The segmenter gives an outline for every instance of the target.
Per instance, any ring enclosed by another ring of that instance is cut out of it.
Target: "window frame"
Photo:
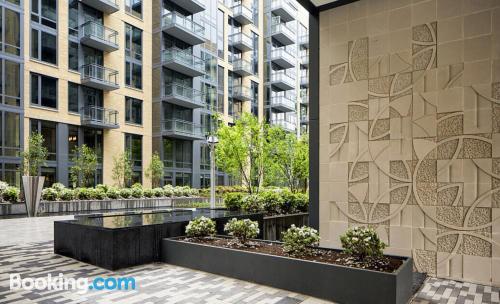
[[[56,110],[58,110],[59,101],[58,98],[59,89],[58,87],[59,83],[58,78],[56,78],[32,72],[30,74],[30,105],[32,106],[39,107],[47,109]],[[43,77],[48,78],[55,80],[55,100],[56,104],[55,107],[53,107],[42,105],[42,78],[45,78]],[[38,103],[33,103],[33,76],[37,76],[37,99]]]
[[[127,96],[125,96],[125,123],[130,124],[138,126],[142,126],[143,124],[143,104],[144,104],[143,100]],[[140,123],[137,122],[132,119],[132,113],[136,112],[134,111],[132,106],[135,102],[139,102],[140,104],[140,114],[141,112],[140,119]],[[127,119],[127,115],[128,117],[130,119]]]

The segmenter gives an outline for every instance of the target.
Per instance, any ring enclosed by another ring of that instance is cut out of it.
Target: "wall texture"
[[[433,275],[500,285],[500,0],[362,0],[351,4],[322,12],[320,19],[320,228],[323,245],[340,247],[339,235],[351,226],[367,224],[374,227],[389,246],[388,253],[413,255],[417,269]]]

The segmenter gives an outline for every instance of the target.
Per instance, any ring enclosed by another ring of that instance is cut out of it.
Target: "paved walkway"
[[[23,218],[0,220],[0,303],[174,303],[246,303],[309,304],[330,303],[302,295],[207,273],[161,263],[145,265],[112,272],[65,257],[53,254],[53,220],[72,219],[72,215],[59,217]],[[13,273],[19,273],[23,277],[45,277],[49,274],[57,276],[61,273],[67,278],[122,276],[136,277],[137,291],[92,291],[82,294],[72,291],[14,291],[9,289],[9,276]],[[411,303],[499,303],[499,288],[430,278]]]

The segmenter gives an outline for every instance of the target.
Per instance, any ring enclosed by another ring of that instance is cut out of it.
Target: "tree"
[[[295,134],[284,131],[281,127],[274,126],[267,129],[266,136],[266,153],[265,180],[267,185],[287,185],[293,192],[302,187],[306,190],[307,184],[307,180],[309,172],[309,164],[308,159],[309,157],[307,137],[299,139]]]
[[[127,150],[121,154],[113,156],[113,162],[112,177],[118,187],[122,188],[129,184],[133,173],[132,168],[131,154],[129,150]]]
[[[80,187],[84,187],[91,186],[94,178],[98,163],[98,159],[97,155],[93,149],[84,144],[77,147],[73,150],[73,156],[71,160],[73,164],[70,168],[70,179],[73,187],[79,186]]]
[[[264,172],[264,125],[258,122],[256,117],[248,113],[243,113],[240,119],[236,121],[235,126],[220,125],[217,131],[217,135],[219,142],[216,147],[216,161],[219,168],[236,178],[241,178],[249,193],[258,192],[259,188],[262,183]]]
[[[23,159],[23,171],[25,175],[30,176],[37,176],[39,172],[39,168],[46,163],[48,153],[48,149],[44,145],[45,140],[42,134],[34,132],[30,135],[29,140],[28,149],[20,153]]]
[[[153,188],[159,187],[164,174],[164,165],[158,153],[154,152],[152,156],[151,161],[147,169],[146,170],[146,177],[150,178],[151,179],[152,187]]]

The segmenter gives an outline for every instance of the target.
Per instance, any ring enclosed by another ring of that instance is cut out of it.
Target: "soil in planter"
[[[383,256],[381,257],[373,257],[361,259],[344,253],[339,251],[324,249],[312,249],[310,253],[298,256],[293,256],[283,251],[282,245],[278,243],[273,243],[254,241],[250,241],[244,246],[232,239],[218,238],[188,238],[187,237],[179,240],[190,242],[209,245],[219,247],[227,248],[273,255],[296,258],[306,260],[326,263],[365,269],[392,273],[398,269],[404,260],[394,257]]]

